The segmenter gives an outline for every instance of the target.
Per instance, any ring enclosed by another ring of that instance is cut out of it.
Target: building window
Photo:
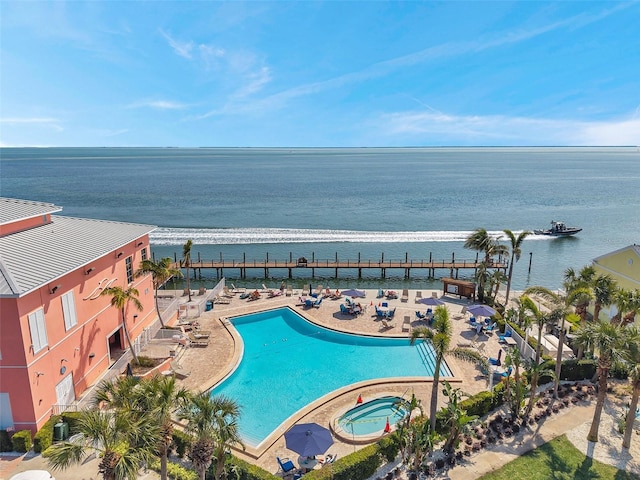
[[[141,260],[143,261],[147,259],[147,251],[146,247],[141,250]]]
[[[132,283],[134,278],[133,277],[133,270],[132,257],[127,257],[126,260],[126,269],[127,281],[128,283]]]
[[[67,331],[76,325],[77,325],[77,317],[73,291],[69,291],[61,297],[65,327]]]
[[[29,325],[33,350],[34,354],[37,353],[48,345],[44,313],[44,310],[41,308],[36,311],[28,315]]]

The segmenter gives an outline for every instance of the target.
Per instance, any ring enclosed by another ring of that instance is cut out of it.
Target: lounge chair
[[[397,293],[395,291],[389,290],[386,295],[387,299],[397,299],[398,297]]]
[[[418,320],[422,320],[426,319],[426,316],[419,311],[415,311],[415,315]]]
[[[403,289],[401,298],[401,302],[408,302],[409,296],[408,289]]]
[[[416,291],[415,299],[415,303],[420,303],[420,301],[422,298],[422,291]]]
[[[196,339],[206,339],[210,337],[211,331],[207,330],[196,330],[192,329],[189,333],[185,330],[184,326],[180,326],[180,329],[183,335],[183,337],[188,338],[189,334],[193,335]]]
[[[322,294],[323,286],[324,285],[318,285],[314,293],[316,297],[317,297]]]
[[[432,292],[432,297],[437,299],[438,297],[438,292],[434,292],[436,291]]]
[[[241,293],[239,297],[241,299],[246,299],[250,297],[251,295],[251,293],[246,291],[242,293]]]
[[[304,285],[302,291],[302,296],[308,296],[310,294],[310,290],[307,285]]]
[[[379,289],[377,295],[376,299],[377,298],[383,298],[385,294],[383,290],[381,289]]]
[[[217,295],[214,299],[214,303],[223,304],[229,304],[231,301],[231,299],[227,297],[222,297],[224,296]]]
[[[492,324],[484,328],[485,333],[489,335],[493,335],[494,330],[497,328],[497,324],[498,323],[494,322]]]
[[[290,459],[287,458],[281,459],[278,457],[276,457],[277,461],[282,472],[284,474],[297,470],[297,468]]]
[[[395,314],[396,308],[392,308],[394,309],[388,311],[386,315],[387,320],[388,319],[392,319],[393,318]]]
[[[171,361],[169,367],[170,365],[170,369],[177,378],[185,378],[189,376],[191,372],[183,368],[181,365],[174,361]]]
[[[200,347],[204,346],[205,347],[209,345],[210,341],[209,337],[205,338],[196,338],[195,334],[189,333],[188,338],[190,342],[190,346],[196,346]]]
[[[235,292],[231,291],[226,285],[223,288],[223,296],[230,298],[235,296]]]
[[[340,310],[342,314],[348,315],[352,315],[355,313],[350,309],[348,308],[343,304],[340,305]]]
[[[318,308],[320,308],[321,302],[322,304],[323,297],[319,297],[313,304],[313,307]]]
[[[200,294],[200,296],[205,294],[206,290],[206,288],[201,286],[199,289],[198,294],[199,296]]]
[[[486,345],[485,343],[481,343],[476,346],[478,347],[476,347],[479,353],[484,353],[484,348],[485,350]]]
[[[380,330],[384,330],[394,328],[394,325],[387,322],[386,320],[382,319],[381,321],[381,325]]]
[[[286,295],[287,296],[292,296],[293,292],[292,286],[289,284],[288,286],[287,284]]]
[[[505,334],[499,336],[499,343],[506,343],[506,338],[512,336],[512,332],[513,331],[509,330],[505,332]]]
[[[273,290],[269,288],[263,283],[262,286],[262,290],[259,292],[264,293],[269,293]]]
[[[232,282],[231,287],[232,285],[232,290],[230,290],[234,293],[244,293],[246,292],[246,288],[237,288]]]
[[[404,316],[404,319],[402,327],[402,331],[410,331],[411,327],[411,325],[410,316]]]
[[[282,295],[282,291],[278,290],[273,290],[268,294],[268,298],[272,298],[277,297]]]

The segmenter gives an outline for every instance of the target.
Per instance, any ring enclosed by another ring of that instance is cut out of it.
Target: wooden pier
[[[435,278],[435,270],[449,270],[449,277],[458,279],[459,270],[471,270],[475,273],[482,263],[477,260],[455,260],[455,253],[450,260],[410,260],[407,254],[404,260],[385,260],[384,255],[379,259],[361,259],[359,254],[358,259],[351,260],[335,259],[310,259],[303,258],[283,260],[272,260],[267,253],[266,258],[261,260],[247,260],[245,255],[242,260],[226,260],[221,258],[217,260],[192,259],[190,265],[195,277],[201,276],[202,269],[215,269],[217,278],[223,278],[225,270],[237,269],[239,273],[239,278],[246,279],[248,270],[262,270],[265,278],[270,278],[269,273],[271,269],[287,269],[289,278],[293,278],[293,272],[303,270],[311,271],[309,277],[314,278],[317,270],[333,270],[334,278],[339,278],[339,270],[344,269],[356,269],[358,273],[358,278],[362,278],[363,270],[378,269],[382,278],[386,278],[387,269],[399,269],[404,270],[404,278],[409,279],[413,270],[425,270],[428,278]],[[488,268],[506,271],[509,263],[502,261],[489,263]],[[185,264],[174,255],[173,269],[183,269]]]

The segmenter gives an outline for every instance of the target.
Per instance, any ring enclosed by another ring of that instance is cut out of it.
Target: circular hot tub
[[[388,422],[390,430],[409,414],[409,407],[406,400],[397,396],[384,396],[359,404],[334,418],[332,425],[335,434],[340,437],[343,441],[359,443],[367,443],[383,436]]]

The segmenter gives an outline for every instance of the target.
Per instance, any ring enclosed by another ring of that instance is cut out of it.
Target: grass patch
[[[575,479],[596,480],[640,480],[640,476],[619,470],[612,466],[604,464],[585,455],[573,446],[566,436],[562,435],[509,463],[498,470],[480,477],[483,480],[571,480]]]

